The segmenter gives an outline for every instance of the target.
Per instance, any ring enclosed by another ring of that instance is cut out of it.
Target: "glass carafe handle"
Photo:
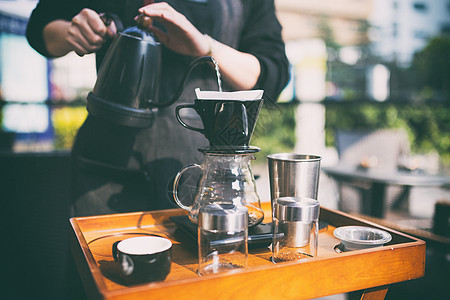
[[[179,207],[185,210],[190,211],[192,210],[192,206],[187,206],[182,203],[178,197],[178,188],[179,182],[184,172],[188,170],[188,169],[197,168],[201,169],[201,166],[197,164],[190,164],[178,172],[174,180],[173,187],[173,194],[174,200]]]

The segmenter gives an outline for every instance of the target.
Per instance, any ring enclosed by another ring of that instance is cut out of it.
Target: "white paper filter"
[[[202,91],[198,88],[196,88],[195,91],[197,99],[221,100],[257,100],[262,99],[263,94],[264,90],[256,90],[238,91],[230,92],[208,91]]]

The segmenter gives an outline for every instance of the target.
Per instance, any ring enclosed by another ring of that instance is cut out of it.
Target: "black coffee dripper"
[[[177,119],[181,125],[188,129],[200,132],[209,140],[210,146],[209,151],[213,150],[225,153],[249,152],[256,147],[250,147],[249,143],[254,130],[259,113],[263,103],[263,99],[247,100],[201,99],[196,99],[193,104],[185,104],[176,106],[176,115]],[[180,112],[183,109],[194,109],[201,119],[203,124],[203,128],[193,127],[181,119]]]
[[[162,101],[159,97],[159,81],[161,74],[161,49],[161,45],[153,34],[146,30],[146,24],[150,19],[142,14],[137,19],[137,25],[119,32],[111,44],[99,69],[97,79],[93,91],[87,95],[87,109],[90,114],[120,125],[142,128],[151,126],[154,117],[157,112],[158,108],[167,107],[175,103],[181,94],[191,71],[198,65],[202,63],[211,63],[215,65],[214,59],[208,56],[197,58],[191,64],[174,96],[170,100]],[[111,22],[112,15],[103,14],[105,25]]]

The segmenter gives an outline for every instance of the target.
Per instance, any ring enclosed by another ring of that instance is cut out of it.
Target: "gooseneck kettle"
[[[213,58],[208,56],[198,58],[192,62],[184,76],[182,81],[173,98],[166,101],[159,100],[159,81],[162,67],[161,60],[161,45],[154,35],[146,29],[148,22],[151,22],[150,18],[141,14],[137,19],[137,25],[119,32],[112,42],[99,69],[96,82],[93,91],[87,95],[87,109],[89,113],[95,116],[120,125],[140,128],[151,127],[154,116],[158,113],[158,108],[170,106],[178,99],[191,72],[198,64],[207,62],[216,64]],[[108,14],[103,14],[102,18],[106,25],[114,18]]]

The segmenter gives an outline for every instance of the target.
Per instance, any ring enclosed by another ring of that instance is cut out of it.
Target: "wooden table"
[[[198,260],[196,244],[185,236],[170,220],[169,216],[184,215],[186,211],[178,209],[150,212],[144,212],[88,217],[74,218],[70,220],[73,230],[71,242],[72,252],[89,299],[195,299],[199,298],[204,299],[308,299],[360,290],[364,290],[363,299],[384,299],[389,284],[418,278],[424,276],[425,258],[425,242],[399,232],[388,229],[341,212],[331,210],[321,207],[320,220],[330,224],[319,231],[319,244],[318,257],[299,261],[274,264],[269,260],[271,253],[267,248],[250,250],[248,268],[234,272],[200,276],[196,274]],[[127,287],[121,280],[111,254],[112,243],[131,236],[157,234],[171,239],[173,243],[173,259],[171,272],[165,281]],[[360,225],[381,228],[390,232],[393,238],[391,242],[383,247],[340,253],[333,249],[340,243],[333,235],[333,231],[336,227],[346,225]],[[270,205],[263,203],[266,214],[265,222],[270,222]]]
[[[372,216],[380,218],[384,216],[386,201],[386,190],[389,185],[399,185],[407,187],[441,187],[450,186],[450,178],[445,176],[431,175],[423,173],[380,169],[374,168],[364,169],[349,165],[337,165],[335,166],[325,167],[321,168],[324,172],[339,183],[351,183],[355,185],[368,185],[367,192],[362,195],[364,204],[362,213]]]

